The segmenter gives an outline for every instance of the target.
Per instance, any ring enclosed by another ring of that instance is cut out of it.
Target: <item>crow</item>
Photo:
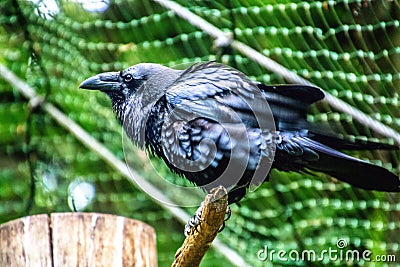
[[[245,196],[247,188],[269,180],[270,167],[281,171],[311,173],[321,172],[357,187],[369,190],[392,192],[400,192],[400,181],[397,176],[384,168],[353,157],[343,153],[338,150],[357,150],[398,149],[394,146],[366,141],[350,141],[336,136],[319,125],[314,125],[306,120],[307,110],[310,105],[324,98],[324,92],[316,87],[304,85],[267,85],[251,81],[245,74],[231,67],[215,62],[196,63],[184,70],[178,70],[151,63],[141,63],[118,72],[106,72],[91,77],[81,83],[79,88],[102,91],[107,94],[112,102],[112,108],[127,134],[136,145],[163,159],[171,171],[180,175],[207,191],[219,185],[225,186],[228,190],[229,203],[237,203]]]

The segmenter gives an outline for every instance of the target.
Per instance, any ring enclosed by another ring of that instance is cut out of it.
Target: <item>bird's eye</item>
[[[128,74],[123,77],[125,82],[129,82],[133,79],[132,75]]]

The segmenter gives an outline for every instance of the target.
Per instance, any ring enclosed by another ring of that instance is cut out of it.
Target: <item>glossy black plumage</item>
[[[230,189],[229,202],[237,202],[245,195],[247,187],[251,184],[257,184],[267,179],[269,167],[284,171],[313,171],[322,172],[361,188],[393,192],[399,192],[399,178],[384,168],[373,165],[342,153],[335,149],[394,149],[391,146],[369,142],[351,142],[339,139],[329,134],[311,131],[306,120],[306,112],[309,105],[324,98],[324,94],[319,88],[301,85],[285,85],[269,86],[252,82],[242,73],[225,65],[210,62],[202,64],[196,64],[185,70],[175,70],[157,64],[141,63],[120,72],[105,73],[94,76],[83,82],[80,87],[86,89],[99,89],[110,96],[113,108],[128,135],[135,144],[150,151],[163,159],[172,170],[207,190],[221,184]]]

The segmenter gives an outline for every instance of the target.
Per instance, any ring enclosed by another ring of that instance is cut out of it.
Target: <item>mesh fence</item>
[[[118,70],[140,62],[157,62],[168,66],[201,61],[216,60],[233,66],[256,80],[269,84],[286,83],[284,79],[272,71],[268,71],[234,49],[216,46],[212,37],[166,8],[153,1],[28,1],[6,0],[0,2],[0,61],[34,89],[43,98],[56,106],[119,157],[123,159],[121,128],[116,121],[106,95],[78,90],[79,83],[95,73]],[[395,130],[400,131],[399,89],[400,85],[400,5],[398,1],[311,1],[220,0],[216,1],[175,1],[188,10],[201,17],[223,31],[232,33],[232,38],[246,44],[301,76]],[[139,219],[152,225],[156,230],[160,266],[168,266],[183,238],[183,226],[175,218],[103,161],[97,154],[82,146],[76,138],[50,118],[47,113],[31,104],[6,82],[0,79],[0,223],[29,214],[71,210],[75,205],[71,195],[77,185],[90,187],[93,193],[93,200],[83,210],[112,213]],[[271,181],[246,197],[239,205],[232,206],[232,217],[219,237],[252,266],[270,266],[271,258],[261,261],[259,252],[264,249],[305,251],[313,249],[317,252],[331,248],[340,251],[372,251],[372,258],[377,255],[395,255],[400,261],[400,195],[360,190],[322,175],[295,174],[273,171]],[[367,140],[394,143],[392,139],[380,136],[347,115],[331,108],[326,102],[312,106],[308,120],[328,124],[339,134]],[[356,157],[367,159],[396,173],[400,173],[398,152],[353,152]],[[366,261],[329,260],[326,254],[324,260],[299,260],[274,258],[273,265],[368,265]],[[229,256],[211,250],[201,266],[231,265]],[[154,176],[144,153],[137,151],[136,171],[145,177]],[[164,178],[178,181],[158,159],[152,159],[152,163]],[[345,240],[345,247],[341,250],[338,241]]]

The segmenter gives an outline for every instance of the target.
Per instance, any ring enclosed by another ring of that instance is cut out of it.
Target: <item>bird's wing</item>
[[[263,96],[268,102],[269,106],[271,109],[278,129],[283,130],[299,129],[304,128],[310,128],[306,120],[307,109],[311,103],[312,104],[324,98],[324,94],[322,90],[316,87],[304,85],[278,85],[270,86],[262,84],[258,84],[258,86],[262,92]]]
[[[309,105],[318,101],[324,98],[324,94],[322,90],[317,87],[308,85],[293,84],[271,85],[265,85],[260,83],[256,85],[258,85],[261,90],[265,93],[266,98],[270,101],[276,102],[281,104],[285,104],[288,100],[287,99],[295,100],[299,103],[303,103],[299,108]]]
[[[212,98],[218,102],[220,106],[232,108],[243,120],[248,122],[252,126],[257,126],[261,117],[267,117],[274,120],[277,128],[289,130],[291,128],[299,129],[308,126],[306,120],[306,113],[309,105],[324,98],[324,94],[322,90],[314,86],[300,85],[280,85],[270,86],[250,81],[244,74],[230,67],[213,62],[196,64],[185,71],[172,87],[167,90],[167,98],[170,103],[177,105],[184,101],[196,101],[200,99]]]
[[[195,64],[182,73],[180,77],[176,80],[174,84],[167,92],[168,100],[173,103],[178,103],[183,100],[190,100],[203,99],[207,97],[210,97],[230,91],[234,92],[240,96],[242,95],[250,98],[254,98],[254,84],[242,73],[228,66],[214,62],[203,63]]]
[[[193,114],[207,118],[214,118],[215,121],[222,122],[228,121],[231,122],[234,117],[242,120],[250,126],[256,126],[259,122],[256,121],[256,116],[272,119],[272,115],[267,102],[263,96],[262,90],[253,82],[242,73],[228,66],[209,61],[208,63],[196,64],[185,71],[166,92],[166,98],[169,104],[176,108],[180,108],[184,111],[189,111]]]

